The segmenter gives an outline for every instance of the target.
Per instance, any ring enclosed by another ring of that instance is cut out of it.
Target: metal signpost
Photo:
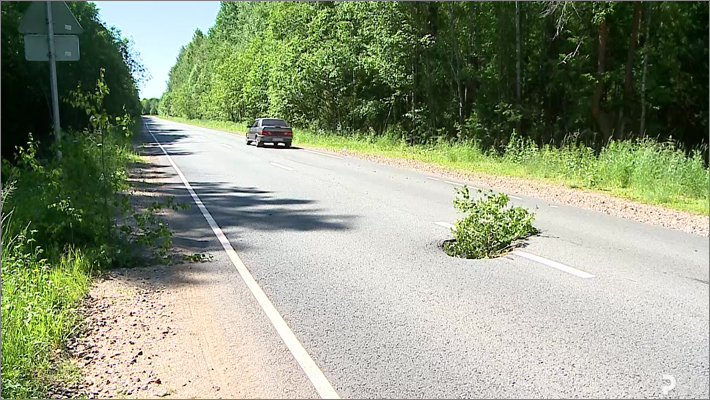
[[[33,1],[29,7],[19,27],[19,32],[25,35],[25,58],[29,61],[49,61],[52,107],[55,141],[57,145],[57,157],[61,159],[61,153],[59,149],[60,139],[60,128],[56,65],[56,61],[78,61],[80,57],[78,36],[74,35],[82,33],[83,29],[69,9],[65,2],[39,1]]]

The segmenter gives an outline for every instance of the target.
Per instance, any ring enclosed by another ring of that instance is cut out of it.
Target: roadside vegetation
[[[157,216],[157,209],[175,204],[154,204],[144,209],[133,209],[127,179],[130,166],[143,160],[133,151],[132,137],[139,127],[140,109],[137,86],[144,71],[129,41],[100,21],[94,3],[67,2],[84,29],[82,40],[82,60],[70,65],[58,63],[60,106],[63,131],[60,144],[54,142],[48,105],[47,63],[32,63],[24,60],[22,37],[16,29],[29,2],[2,2],[2,148],[1,249],[2,255],[1,364],[1,398],[45,398],[51,386],[63,386],[80,377],[81,371],[67,356],[62,347],[69,337],[81,333],[83,319],[76,309],[89,289],[93,276],[110,267],[140,265],[154,257],[163,258],[170,243],[170,232]],[[61,148],[62,159],[55,157],[57,144]]]
[[[448,255],[471,259],[485,259],[497,257],[511,251],[516,241],[523,239],[537,232],[533,225],[535,214],[525,208],[517,206],[509,206],[509,197],[504,193],[495,194],[491,191],[485,192],[479,189],[478,193],[482,195],[477,198],[472,198],[467,186],[457,190],[457,195],[454,201],[454,206],[463,217],[457,220],[452,230],[455,240],[444,242],[444,248]]]
[[[476,171],[532,178],[610,193],[617,196],[708,215],[708,2],[224,2],[209,33],[196,31],[191,42],[183,47],[169,76],[168,87],[158,106],[159,115],[194,120],[224,121],[222,128],[242,129],[239,123],[261,116],[280,116],[298,128],[293,143],[415,159],[462,171]]]
[[[154,203],[142,211],[135,209],[130,202],[130,193],[127,179],[130,166],[142,161],[132,148],[131,138],[137,121],[129,115],[118,117],[111,123],[101,106],[104,95],[110,91],[100,79],[95,93],[74,92],[72,103],[89,113],[90,128],[82,132],[66,132],[61,144],[62,158],[41,158],[38,153],[38,143],[31,137],[26,146],[19,148],[14,163],[3,160],[2,228],[2,398],[42,397],[51,385],[65,383],[72,364],[63,360],[62,347],[70,335],[78,333],[81,327],[76,307],[88,290],[92,277],[106,268],[135,266],[167,258],[172,234],[155,212],[165,207],[178,207],[174,202]]]
[[[141,115],[158,115],[158,110],[159,98],[145,98],[141,100]]]

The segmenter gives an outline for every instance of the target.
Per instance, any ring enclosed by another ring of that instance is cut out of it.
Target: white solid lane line
[[[161,149],[176,172],[218,239],[229,258],[280,336],[321,397],[325,399],[340,399],[340,397],[318,366],[313,360],[268,297],[263,291],[241,260],[225,235],[191,186],[182,172],[174,162],[172,158],[146,125],[147,130]]]
[[[584,279],[594,278],[595,276],[584,271],[579,270],[554,261],[525,252],[516,250],[511,252],[511,254],[533,261],[549,266]]]
[[[517,200],[522,200],[522,198],[515,196],[511,195],[507,195],[509,196],[509,198]]]
[[[289,167],[273,162],[270,162],[271,165],[284,169],[289,171],[293,171],[293,169]]]
[[[451,229],[455,229],[455,226],[451,224],[444,222],[436,222],[436,224],[445,228]]]
[[[333,155],[315,151],[304,149],[303,150],[310,153],[311,153],[320,155],[337,159],[342,160],[345,158]]]
[[[445,180],[444,182],[447,183],[454,185],[460,186],[464,186],[464,184],[459,183]]]

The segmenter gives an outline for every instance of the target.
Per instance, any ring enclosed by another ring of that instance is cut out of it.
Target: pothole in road
[[[510,205],[508,194],[502,193],[484,192],[480,189],[476,190],[481,197],[473,199],[470,194],[467,186],[457,190],[454,205],[463,216],[456,224],[452,231],[454,238],[442,242],[441,247],[448,256],[468,259],[487,259],[500,257],[525,243],[525,239],[540,232],[533,226],[536,214],[523,207]]]

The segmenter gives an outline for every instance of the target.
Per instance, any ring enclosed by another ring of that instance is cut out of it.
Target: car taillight
[[[284,133],[286,136],[292,136],[292,132],[288,131]]]
[[[262,134],[263,135],[268,135],[272,132],[267,131],[263,131]]]

